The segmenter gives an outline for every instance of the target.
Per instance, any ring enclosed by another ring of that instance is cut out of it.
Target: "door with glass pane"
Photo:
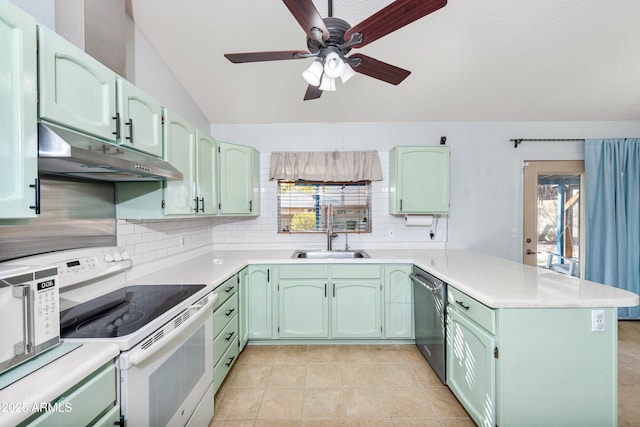
[[[580,276],[583,247],[583,212],[582,193],[584,173],[584,161],[524,161],[524,197],[523,220],[523,263],[549,269],[573,276]]]

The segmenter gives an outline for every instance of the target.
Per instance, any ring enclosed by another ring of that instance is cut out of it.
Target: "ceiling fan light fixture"
[[[345,69],[345,63],[339,55],[335,52],[331,52],[326,56],[324,64],[324,73],[329,77],[333,79],[340,77],[343,73]]]
[[[336,89],[335,79],[330,77],[325,73],[322,78],[322,80],[320,84],[319,89],[323,91],[335,91]]]
[[[302,74],[305,81],[309,84],[313,86],[319,86],[321,82],[321,78],[323,73],[323,65],[321,60],[316,59]]]
[[[353,77],[356,73],[353,69],[349,64],[345,63],[344,71],[343,72],[340,77],[343,84],[345,83]]]

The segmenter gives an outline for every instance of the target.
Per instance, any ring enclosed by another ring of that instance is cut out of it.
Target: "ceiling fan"
[[[411,72],[362,54],[357,53],[346,56],[354,48],[360,48],[441,8],[447,4],[447,0],[397,0],[353,27],[343,20],[332,16],[332,0],[329,0],[329,17],[322,18],[311,0],[282,0],[307,34],[307,51],[300,50],[235,53],[230,53],[223,55],[231,62],[240,63],[312,58],[316,58],[309,68],[302,75],[309,85],[303,100],[318,99],[324,90],[335,90],[335,79],[341,78],[343,84],[357,72],[394,85],[401,83]]]

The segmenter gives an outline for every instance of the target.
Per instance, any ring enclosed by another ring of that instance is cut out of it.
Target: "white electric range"
[[[58,266],[60,299],[61,338],[66,342],[103,342],[116,343],[121,350],[117,365],[120,378],[119,399],[124,422],[127,426],[207,425],[213,416],[213,306],[216,296],[202,284],[157,284],[127,285],[126,274],[132,267],[130,256],[122,247],[101,247],[61,251],[10,261],[14,265],[53,265]]]

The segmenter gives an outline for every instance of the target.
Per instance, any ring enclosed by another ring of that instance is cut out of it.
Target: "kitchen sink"
[[[326,250],[297,250],[293,253],[292,258],[322,259],[348,259],[371,258],[364,250],[334,250],[330,251]]]

